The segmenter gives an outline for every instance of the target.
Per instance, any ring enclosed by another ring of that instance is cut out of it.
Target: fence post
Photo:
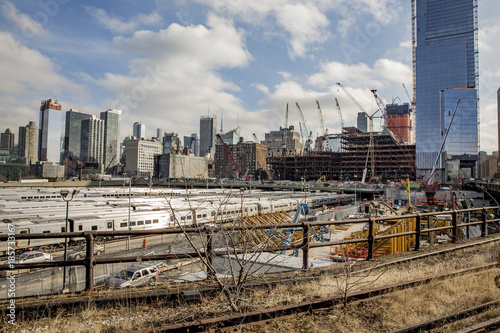
[[[309,253],[309,224],[303,223],[302,222],[303,231],[302,244],[303,258],[303,262],[302,269],[304,270],[308,269],[309,265],[308,261]]]
[[[93,288],[94,272],[93,268],[94,264],[94,250],[93,252],[94,244],[94,236],[91,232],[87,232],[85,233],[86,243],[86,255],[85,262],[86,272],[86,276],[85,291],[89,291]]]
[[[453,243],[457,243],[458,239],[458,229],[457,216],[457,212],[454,210],[453,209],[452,216],[452,241]]]
[[[206,254],[207,266],[207,278],[211,278],[213,274],[215,274],[216,273],[212,272],[213,267],[214,253],[214,242],[213,231],[212,227],[208,227],[206,228],[207,238],[207,242],[205,254]]]
[[[488,236],[487,223],[487,213],[485,208],[482,208],[482,221],[483,223],[481,225],[481,237],[486,237]]]
[[[371,260],[373,259],[374,245],[374,224],[375,222],[373,218],[371,216],[369,219],[369,224],[368,243],[368,249],[367,260]]]
[[[415,251],[419,251],[420,250],[421,240],[421,218],[420,214],[417,213],[416,220],[416,232],[415,247]]]

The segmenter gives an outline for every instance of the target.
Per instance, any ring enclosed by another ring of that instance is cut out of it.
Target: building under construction
[[[327,180],[346,180],[361,181],[365,172],[367,180],[393,180],[397,181],[405,178],[416,179],[414,171],[415,146],[398,143],[393,134],[387,131],[373,133],[373,148],[370,144],[371,138],[370,134],[353,127],[344,127],[342,135],[341,144],[342,148],[341,152],[313,152],[307,155],[297,156],[271,157],[267,159],[270,172],[274,179],[298,181],[305,180],[305,181],[316,180],[323,178]]]

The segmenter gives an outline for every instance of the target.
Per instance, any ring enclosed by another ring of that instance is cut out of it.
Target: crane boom
[[[344,121],[341,110],[339,103],[337,98],[335,97],[336,106],[338,113],[340,122],[342,127],[341,130],[342,132],[342,128],[346,127],[345,126]]]
[[[327,128],[326,127],[322,112],[320,105],[317,99],[316,102],[320,118],[321,127],[322,131],[322,136],[325,137],[327,136],[328,132]]]
[[[387,111],[384,103],[379,96],[376,89],[372,89],[371,91],[373,94],[376,101],[376,103],[381,113],[382,118],[384,123],[383,127],[387,129],[388,123],[387,115]]]
[[[307,124],[302,111],[297,101],[296,103],[299,113],[299,115],[304,126],[304,129],[305,133],[304,138],[307,138],[304,147],[304,151],[307,155],[310,151],[311,141],[311,133],[313,132],[310,132],[307,126]]]
[[[286,105],[285,120],[285,129],[289,128],[288,127],[288,102]]]
[[[219,133],[216,136],[220,143],[223,147],[226,154],[230,160],[236,172],[238,180],[243,178],[243,175],[240,169],[232,156],[231,152],[230,152],[228,147],[226,143],[225,143]]]

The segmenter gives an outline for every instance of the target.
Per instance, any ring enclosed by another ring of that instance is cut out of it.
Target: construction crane
[[[243,179],[243,175],[240,169],[232,156],[232,155],[227,145],[219,134],[216,135],[216,136],[223,148],[227,156],[230,160],[236,172],[237,178],[238,179]]]
[[[288,127],[288,103],[286,104],[285,119],[285,129],[289,128]]]
[[[377,91],[376,89],[372,89],[371,91],[374,96],[377,105],[381,113],[381,114],[383,121],[383,128],[387,129],[388,125],[388,119],[387,112],[385,104],[381,99],[377,93]]]
[[[316,99],[317,108],[319,113],[321,128],[321,135],[318,139],[320,140],[319,149],[319,151],[323,151],[323,143],[326,142],[327,142],[328,136],[328,130],[326,127],[322,112],[319,102]]]
[[[369,115],[359,103],[349,92],[344,86],[337,82],[337,84],[344,92],[362,112],[365,113],[368,119],[369,127],[369,132],[370,138],[368,150],[362,177],[361,183],[364,183],[366,179],[368,157],[370,157],[371,163],[371,178],[374,179],[375,177],[375,169],[374,146],[373,122],[374,115],[380,110],[375,111],[372,115]]]
[[[337,98],[335,97],[336,106],[339,117],[339,120],[341,124],[341,133],[342,131],[342,130],[345,126],[344,120],[342,114],[340,106]]]
[[[251,134],[253,135],[254,141],[255,143],[259,143],[259,141],[255,133]]]
[[[312,132],[309,131],[307,125],[307,124],[302,111],[298,102],[296,102],[297,110],[298,108],[299,115],[304,126],[305,133],[307,133],[303,136],[306,137],[307,135],[307,140],[305,143],[304,148],[304,152],[305,154],[309,154],[311,145],[311,138]]]

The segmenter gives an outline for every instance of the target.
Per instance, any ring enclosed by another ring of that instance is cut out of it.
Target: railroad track
[[[336,305],[340,305],[345,299],[341,296],[334,297],[304,302],[294,305],[279,307],[257,311],[208,319],[202,319],[192,322],[164,325],[151,329],[133,331],[139,333],[168,332],[201,332],[214,329],[218,330],[222,330],[237,326],[239,329],[243,326],[256,325],[269,322],[287,316],[293,317],[319,310],[329,309]],[[470,273],[491,269],[497,267],[497,262],[460,270],[434,276],[371,289],[366,291],[357,292],[347,295],[347,302],[359,301],[361,300],[368,301],[373,298],[393,292],[411,288],[435,281]]]
[[[90,293],[85,292],[73,294],[76,295],[75,299],[69,299],[53,301],[49,300],[45,300],[24,304],[21,302],[17,302],[18,310],[28,313],[32,312],[41,315],[44,313],[49,313],[55,310],[63,308],[69,309],[74,308],[81,308],[91,304],[97,306],[111,306],[115,304],[122,304],[125,302],[129,304],[136,302],[152,303],[160,299],[166,301],[176,301],[180,299],[185,299],[185,295],[195,292],[201,295],[209,295],[219,290],[213,286],[201,289],[180,291],[172,292],[143,292],[139,291],[125,295],[105,296],[94,296]],[[445,254],[465,249],[500,241],[500,237],[494,237],[492,238],[467,244],[462,244],[446,249],[420,254],[405,258],[378,264],[376,268],[381,268],[386,266],[404,264],[416,260],[422,260],[431,257]],[[255,283],[245,286],[249,288],[256,288],[264,286],[273,286],[281,284],[312,281],[318,279],[329,271],[321,271],[313,276],[285,278],[279,278],[275,280],[268,280],[263,282]],[[6,305],[3,305],[0,311],[6,312]],[[29,301],[31,297],[20,297],[17,299],[25,299]],[[366,268],[367,271],[372,268]]]

